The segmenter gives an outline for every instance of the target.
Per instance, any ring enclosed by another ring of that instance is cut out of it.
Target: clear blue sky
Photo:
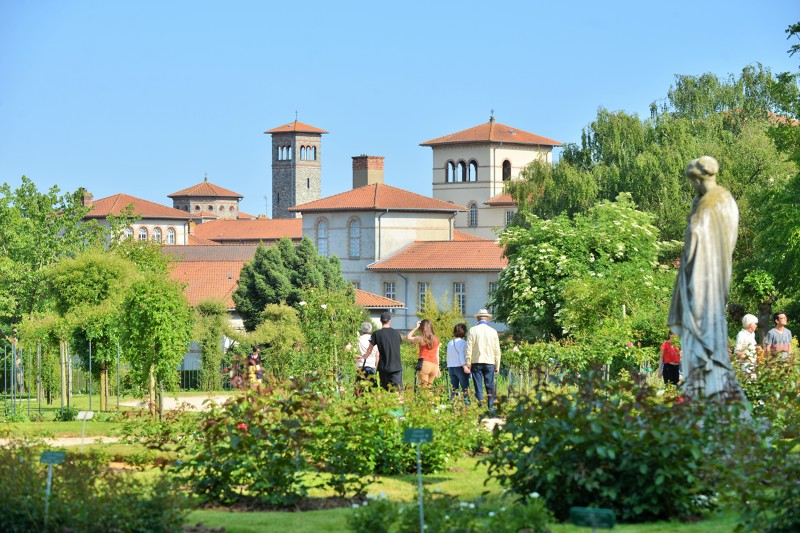
[[[800,57],[789,58],[785,29],[800,18],[798,0],[657,2],[635,1],[380,2],[312,1],[137,1],[0,0],[0,181],[16,186],[24,173],[42,190],[57,184],[63,191],[85,186],[98,198],[122,192],[171,206],[168,194],[200,182],[206,172],[210,181],[244,195],[242,210],[255,215],[266,212],[263,196],[271,196],[271,167],[268,130],[295,119],[330,131],[323,138],[323,197],[351,188],[351,156],[365,154],[385,156],[385,183],[428,195],[431,191],[431,151],[418,143],[488,121],[491,108],[499,122],[564,142],[579,142],[581,130],[595,118],[598,107],[647,115],[650,102],[664,98],[676,74],[738,74],[744,66],[759,62],[776,72],[797,71]]]

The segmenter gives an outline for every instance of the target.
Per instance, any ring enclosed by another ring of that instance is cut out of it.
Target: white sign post
[[[82,424],[81,443],[80,453],[83,454],[84,450],[84,441],[85,427],[86,421],[92,419],[94,412],[90,410],[91,411],[79,411],[77,417],[78,420],[82,420]]]

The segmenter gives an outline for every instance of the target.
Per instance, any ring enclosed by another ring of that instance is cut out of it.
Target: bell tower
[[[289,212],[288,208],[320,199],[321,193],[321,138],[327,131],[296,121],[263,132],[272,136],[272,219],[301,217],[300,213]]]

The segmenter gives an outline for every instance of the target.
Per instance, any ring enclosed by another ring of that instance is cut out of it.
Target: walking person
[[[758,321],[757,317],[751,314],[745,314],[742,320],[742,328],[737,335],[733,353],[742,361],[742,370],[752,379],[756,379],[755,371],[758,353],[758,347],[755,337],[755,332],[758,325]]]
[[[790,330],[785,327],[787,323],[787,315],[783,312],[778,312],[773,315],[774,328],[769,330],[765,338],[765,351],[771,354],[780,355],[782,360],[787,360],[791,350],[792,334]]]
[[[658,366],[658,376],[663,378],[665,384],[670,383],[677,387],[680,379],[680,361],[681,357],[679,348],[674,344],[675,334],[670,331],[665,342],[660,346],[660,356]]]
[[[448,343],[446,349],[448,373],[450,378],[451,388],[451,400],[459,391],[462,393],[465,403],[469,405],[469,392],[470,370],[466,362],[466,345],[467,325],[463,323],[459,323],[454,326],[453,331],[454,338]]]
[[[401,391],[403,388],[401,354],[400,348],[402,340],[401,334],[391,327],[392,314],[384,311],[380,316],[381,328],[371,334],[367,350],[363,357],[369,358],[372,354],[373,350],[377,349],[379,354],[376,371],[377,370],[381,387],[387,390],[396,390]]]
[[[440,343],[439,338],[435,334],[432,323],[427,318],[421,321],[418,321],[416,327],[407,334],[405,339],[419,346],[419,358],[422,364],[417,373],[417,379],[421,389],[432,385],[434,379],[440,377],[439,362],[439,351]],[[417,336],[414,335],[418,330],[421,335]]]
[[[487,323],[492,315],[483,307],[474,316],[478,321],[477,325],[470,328],[466,343],[466,365],[470,370],[474,383],[477,401],[482,402],[484,398],[484,385],[485,387],[489,412],[493,413],[494,400],[496,395],[495,376],[499,372],[501,357],[498,332]]]
[[[377,348],[373,350],[369,357],[365,356],[369,347],[372,330],[372,323],[365,321],[360,325],[360,335],[358,341],[358,354],[356,357],[356,368],[357,372],[356,381],[356,396],[360,396],[364,389],[374,384],[376,372],[377,364],[380,354]]]

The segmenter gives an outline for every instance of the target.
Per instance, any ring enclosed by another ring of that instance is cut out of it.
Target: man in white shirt
[[[492,315],[484,308],[474,315],[478,322],[476,326],[470,328],[467,339],[466,350],[466,364],[469,368],[475,385],[476,397],[479,402],[483,401],[483,393],[484,383],[488,399],[488,407],[491,413],[496,394],[495,385],[495,375],[499,372],[501,356],[499,338],[496,330],[487,324]]]

